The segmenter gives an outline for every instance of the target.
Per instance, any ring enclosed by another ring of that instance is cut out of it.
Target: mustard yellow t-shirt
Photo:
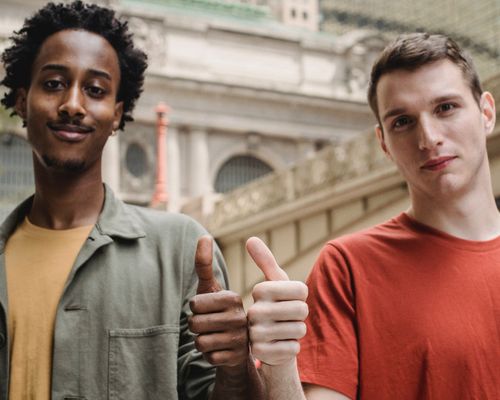
[[[66,230],[50,230],[33,225],[26,218],[8,241],[6,247],[6,263],[8,306],[8,332],[10,339],[10,368],[9,399],[50,400],[52,356],[52,347],[55,317],[58,304],[63,292],[66,281],[77,256],[92,227],[87,226]]]

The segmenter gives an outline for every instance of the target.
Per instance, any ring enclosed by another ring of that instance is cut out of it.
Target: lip
[[[424,163],[421,167],[421,169],[432,171],[436,171],[441,170],[447,167],[451,162],[457,158],[456,156],[442,156],[440,157],[436,157],[429,160]]]
[[[64,141],[73,142],[78,142],[84,140],[88,134],[94,130],[92,128],[87,126],[81,125],[72,124],[56,123],[48,123],[47,125],[56,137]]]

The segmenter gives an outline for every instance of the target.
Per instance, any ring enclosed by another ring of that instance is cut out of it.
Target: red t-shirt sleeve
[[[322,250],[306,282],[309,288],[308,304],[310,312],[306,321],[307,329],[307,334],[301,341],[301,350],[298,357],[299,372],[302,382],[326,387],[346,395],[352,398],[356,398],[358,382],[358,355],[353,288],[350,270],[342,253],[334,244],[328,243]]]

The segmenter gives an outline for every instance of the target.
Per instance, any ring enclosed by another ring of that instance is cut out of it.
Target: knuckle
[[[296,340],[295,340],[290,343],[291,344],[290,349],[291,355],[295,356],[295,355],[299,354],[300,350],[300,343]]]
[[[247,326],[247,316],[243,309],[234,309],[224,314],[223,325],[230,329],[238,329]]]
[[[233,318],[234,325],[238,327],[246,327],[247,325],[247,317],[243,310],[238,310],[238,312],[236,312]]]
[[[226,300],[228,304],[229,305],[235,308],[239,308],[242,307],[242,300],[240,295],[234,292],[230,291],[225,291],[225,296],[227,300]]]
[[[191,298],[189,302],[189,306],[192,312],[195,313],[196,313],[196,307],[197,303],[196,300],[196,296],[192,298]]]
[[[301,300],[306,301],[308,296],[308,291],[309,291],[308,287],[305,283],[301,282],[300,281],[299,291],[300,289]]]
[[[215,352],[211,352],[213,353],[205,353],[204,356],[205,360],[209,362],[209,363],[213,365],[217,365],[217,360],[218,360]]]
[[[263,343],[259,342],[257,342],[251,344],[251,350],[254,356],[260,359],[266,355],[266,347]]]
[[[307,303],[303,302],[301,302],[299,306],[299,313],[301,317],[302,320],[305,320],[307,317],[309,313],[309,309]]]
[[[256,342],[256,341],[261,339],[261,338],[265,337],[265,329],[260,325],[254,325],[249,328],[249,333],[250,339],[252,342]]]
[[[237,348],[242,348],[247,346],[248,344],[248,336],[246,330],[245,332],[241,332],[238,334],[232,336],[230,345]]]
[[[262,306],[258,303],[254,303],[249,309],[247,313],[247,317],[250,324],[254,324],[260,320],[262,319]]]
[[[307,332],[307,326],[304,322],[300,322],[298,331],[299,329],[298,335],[299,333],[299,339],[305,336]]]
[[[188,319],[188,326],[190,331],[194,333],[200,333],[200,326],[199,319],[194,316],[190,316]]]
[[[227,365],[228,361],[228,357],[225,353],[227,352],[217,351],[213,351],[215,352],[208,353],[206,354],[206,358],[209,363],[215,366]]]
[[[307,331],[307,327],[305,323],[303,322],[297,322],[296,329],[296,339],[300,339],[304,337],[306,335]]]
[[[200,335],[201,336],[196,337],[195,340],[195,346],[197,350],[203,353],[205,353],[210,349],[208,349],[206,341],[204,337]]]
[[[252,291],[252,295],[255,301],[257,301],[266,298],[267,293],[269,289],[269,284],[270,284],[274,283],[272,282],[264,281],[266,282],[261,282],[255,285]]]

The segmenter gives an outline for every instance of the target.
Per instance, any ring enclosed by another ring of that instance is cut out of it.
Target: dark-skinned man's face
[[[35,155],[35,162],[46,168],[69,171],[82,171],[94,166],[99,167],[103,148],[111,132],[118,128],[122,112],[122,103],[116,101],[120,80],[120,71],[118,58],[114,49],[103,37],[91,32],[80,30],[64,30],[51,35],[44,41],[32,66],[31,84],[27,90],[19,89],[17,93],[16,110],[26,122],[28,137]]]

